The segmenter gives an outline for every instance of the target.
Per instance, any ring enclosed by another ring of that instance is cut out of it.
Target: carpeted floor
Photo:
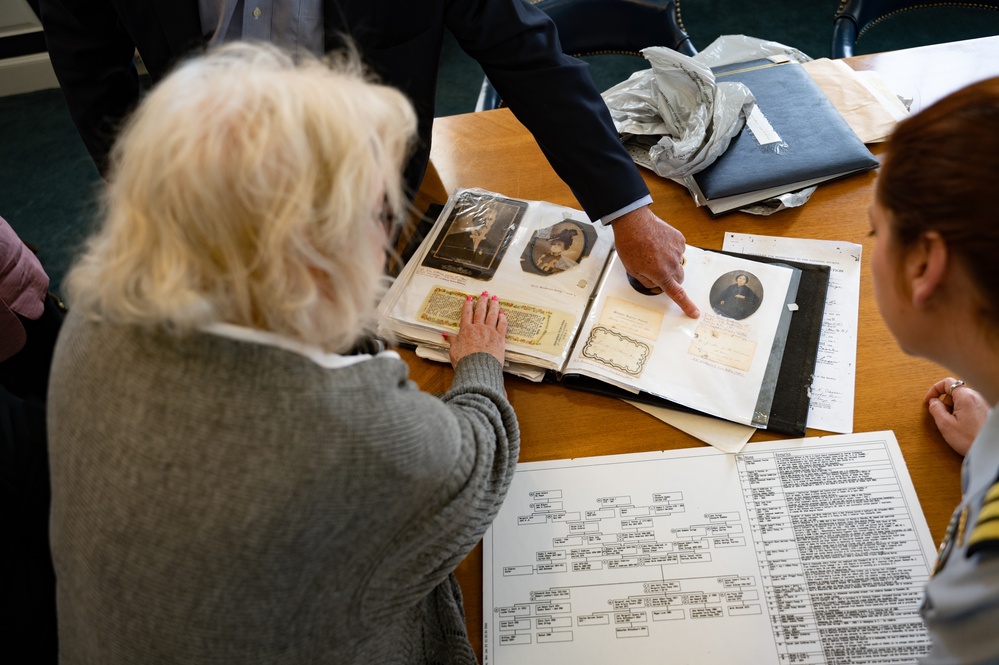
[[[37,245],[56,292],[67,268],[97,217],[96,194],[103,185],[71,122],[60,91],[51,90],[0,99],[0,213],[27,242]],[[828,56],[833,18],[839,0],[759,0],[749,3],[726,0],[681,0],[682,18],[696,48],[702,49],[722,34],[744,34],[776,41],[796,47],[815,58]],[[450,39],[442,55],[436,114],[448,115],[473,111],[482,79],[482,70]],[[944,35],[936,22],[928,28],[915,20],[902,24],[878,39],[865,38],[857,52],[871,52],[999,33],[995,22],[983,24],[979,16],[999,14],[980,10],[961,20],[955,20]],[[598,87],[603,90],[645,64],[643,60],[623,56],[590,59]]]

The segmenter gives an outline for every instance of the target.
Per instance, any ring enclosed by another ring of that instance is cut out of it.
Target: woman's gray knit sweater
[[[441,399],[422,392],[407,377],[408,368],[394,353],[384,353],[345,367],[330,370],[293,351],[201,333],[180,338],[139,328],[88,321],[70,312],[60,337],[51,380],[49,426],[52,484],[52,549],[57,572],[60,650],[63,664],[256,663],[472,663],[459,592],[451,572],[479,540],[500,507],[516,463],[520,443],[516,418],[505,395],[500,364],[486,353],[462,359],[450,390]]]

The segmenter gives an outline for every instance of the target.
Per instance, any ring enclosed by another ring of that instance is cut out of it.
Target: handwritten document
[[[604,327],[619,330],[627,333],[655,341],[659,336],[664,316],[663,312],[648,308],[626,300],[609,297],[600,316],[599,323]]]
[[[910,663],[928,650],[929,640],[917,610],[936,553],[895,436],[888,431],[754,444],[735,456],[708,447],[660,452],[519,464],[503,507],[483,541],[483,663],[499,665],[638,663],[642,662],[836,665]]]
[[[733,334],[722,328],[705,325],[698,325],[688,350],[688,354],[707,359],[713,362],[742,371],[748,371],[755,354],[757,345],[755,341]],[[704,319],[712,318],[711,315],[705,314]],[[721,321],[721,316],[713,318]]]
[[[743,254],[765,256],[815,264],[825,264],[831,267],[826,306],[821,331],[814,379],[812,383],[810,404],[807,427],[836,433],[849,433],[853,431],[853,420],[855,389],[857,337],[861,258],[862,245],[846,242],[788,238],[731,233],[726,233],[722,249]]]

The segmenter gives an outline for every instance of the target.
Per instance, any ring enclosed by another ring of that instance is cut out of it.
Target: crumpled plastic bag
[[[734,82],[716,82],[710,68],[776,56],[804,62],[812,59],[798,50],[779,43],[741,35],[726,35],[718,38],[697,55],[690,57],[664,47],[649,47],[642,51],[652,68],[636,72],[626,80],[605,91],[603,95],[616,127],[637,162],[659,174],[685,185],[684,179],[710,166],[727,148],[730,142],[742,129],[756,99],[745,85]],[[807,201],[808,196],[785,196],[778,207],[774,200],[755,205],[751,211],[757,214],[769,214],[785,207],[795,207]]]
[[[650,47],[641,51],[651,64],[651,69],[637,72],[627,80],[605,92],[604,97],[619,133],[658,137],[657,142],[648,147],[651,167],[658,175],[669,178],[679,178],[696,173],[714,162],[743,127],[747,115],[756,101],[748,88],[740,83],[716,83],[709,68],[689,57],[664,47]]]

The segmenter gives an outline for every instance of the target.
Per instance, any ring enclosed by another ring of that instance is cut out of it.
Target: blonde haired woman
[[[519,433],[501,378],[506,318],[493,297],[466,302],[461,329],[450,346],[455,380],[441,399],[420,392],[407,378],[407,367],[394,352],[352,353],[370,328],[380,287],[391,211],[401,209],[400,173],[415,126],[414,114],[400,92],[367,82],[348,67],[294,61],[272,47],[235,44],[183,64],[146,97],[116,145],[104,223],[67,279],[71,311],[60,338],[53,369],[49,422],[53,494],[52,537],[57,580],[62,663],[303,663],[474,662],[452,571],[484,532],[501,503],[518,455]]]

